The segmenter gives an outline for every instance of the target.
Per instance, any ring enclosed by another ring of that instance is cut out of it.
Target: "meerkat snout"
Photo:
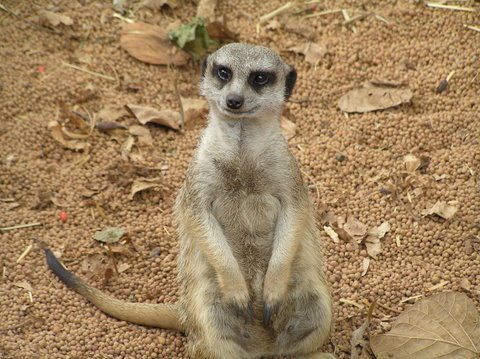
[[[233,93],[226,96],[226,103],[229,109],[236,110],[240,109],[242,106],[244,102],[244,100],[243,96]]]

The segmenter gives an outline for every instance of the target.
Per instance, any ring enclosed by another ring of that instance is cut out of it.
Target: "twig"
[[[10,9],[5,6],[6,5],[0,4],[0,9],[12,15],[18,19],[24,22],[33,27],[35,27],[51,33],[53,34],[60,35],[61,33],[52,29],[37,24],[21,17]],[[1,20],[3,21],[3,17]]]
[[[301,169],[302,174],[304,174],[310,181],[314,187],[315,187],[317,196],[317,200],[320,200],[320,192],[318,187],[314,179],[306,172],[302,170]]]
[[[178,102],[180,107],[181,121],[181,128],[184,129],[185,125],[185,114],[183,104],[178,88],[177,74],[175,69],[169,64],[168,69],[169,69],[174,87],[174,91]]]
[[[17,264],[23,260],[23,258],[25,258],[32,248],[33,246],[34,245],[30,244],[19,257],[16,261]]]
[[[116,87],[120,87],[120,81],[119,76],[116,70],[110,62],[103,57],[103,59],[108,66],[109,66],[113,73],[115,78],[116,83]]]
[[[259,18],[259,24],[264,24],[266,23],[273,18],[277,16],[285,13],[295,6],[295,2],[289,2],[284,5],[269,13],[264,15]]]
[[[40,226],[43,224],[39,223],[28,223],[26,224],[22,224],[9,227],[2,227],[1,226],[0,231],[7,231],[17,229],[27,228],[31,227]]]
[[[347,22],[351,20],[350,16],[349,16],[347,11],[346,9],[342,9],[342,14],[345,20],[345,22]],[[353,33],[356,33],[356,29],[354,25],[351,25],[350,27]]]
[[[462,25],[466,28],[470,29],[477,32],[480,32],[480,27],[475,26],[466,24]]]
[[[381,307],[387,310],[394,312],[398,314],[399,314],[403,313],[399,310],[389,307],[378,302],[376,304],[380,307]]]
[[[343,24],[343,25],[347,25],[352,23],[358,20],[359,20],[363,19],[371,14],[372,13],[364,13],[357,15],[349,18],[349,19],[344,21]]]
[[[310,18],[315,17],[322,16],[335,13],[342,12],[342,9],[331,9],[333,10],[328,10],[320,12],[307,15],[303,18]]]
[[[428,7],[444,9],[460,11],[475,12],[476,10],[475,8],[458,6],[454,5],[448,5],[432,2],[426,4]]]
[[[375,18],[382,22],[383,22],[388,25],[391,24],[391,21],[382,16],[378,14],[375,14]]]
[[[100,73],[95,72],[79,67],[75,65],[64,62],[62,62],[62,65],[69,67],[73,69],[87,73],[91,75],[103,78],[111,81],[115,81],[116,79],[113,77]]]

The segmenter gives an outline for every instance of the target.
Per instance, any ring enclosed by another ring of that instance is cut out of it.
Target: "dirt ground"
[[[337,244],[322,230],[328,258],[327,268],[334,295],[336,326],[326,350],[335,351],[339,358],[349,358],[351,332],[365,321],[369,303],[378,302],[371,324],[372,333],[386,332],[397,315],[415,301],[402,299],[451,290],[463,291],[467,279],[473,288],[480,288],[480,216],[479,212],[480,130],[480,34],[463,24],[479,25],[479,2],[461,2],[461,6],[476,6],[476,13],[428,8],[420,1],[322,1],[322,9],[348,8],[351,14],[362,9],[382,16],[389,24],[372,15],[354,22],[355,33],[339,13],[297,20],[303,27],[301,31],[256,29],[257,17],[283,5],[283,1],[244,1],[221,1],[216,14],[228,16],[230,29],[239,32],[241,41],[269,46],[279,52],[298,69],[298,84],[286,109],[288,116],[297,126],[297,134],[288,141],[300,164],[321,218],[327,209],[337,216],[352,215],[370,228],[387,221],[392,227],[382,240],[382,251],[363,275],[367,254],[364,246],[341,239]],[[132,325],[107,317],[58,281],[47,268],[43,253],[35,240],[46,242],[69,268],[99,288],[121,299],[154,303],[177,301],[175,257],[179,251],[171,214],[176,192],[181,184],[202,125],[176,132],[159,126],[149,126],[155,146],[140,148],[149,165],[140,165],[122,156],[121,145],[96,129],[86,141],[91,145],[88,153],[66,149],[53,139],[47,126],[50,121],[61,118],[60,104],[83,115],[94,114],[107,107],[121,107],[128,103],[178,109],[171,73],[165,67],[145,64],[129,56],[119,43],[122,20],[114,17],[110,1],[5,1],[0,2],[19,14],[20,19],[0,10],[0,228],[29,223],[42,223],[38,226],[0,231],[0,358],[185,358],[185,337],[175,332]],[[355,86],[375,77],[404,83],[414,94],[411,103],[383,111],[346,115],[336,107],[339,97]],[[135,20],[165,26],[177,18],[187,22],[195,13],[195,5],[184,0],[177,9],[160,11],[140,10],[135,15]],[[55,33],[31,25],[38,11],[48,8],[72,17],[74,25],[55,27]],[[186,98],[198,96],[199,65],[191,63],[177,71],[179,93]],[[305,34],[329,50],[316,67],[308,64],[302,56],[285,50],[306,41]],[[127,234],[121,244],[111,246],[112,254],[92,237],[95,232],[109,226],[121,227]],[[458,209],[450,220],[422,215],[422,211],[441,200]],[[161,186],[130,197],[131,183],[138,177],[161,177]],[[403,157],[409,153],[423,160],[421,168],[407,173]],[[437,86],[451,71],[455,71],[445,92],[437,93]],[[108,75],[109,79],[67,67],[64,63]],[[137,122],[131,115],[118,121],[130,125]],[[480,296],[466,292],[480,309]],[[112,255],[121,274],[112,275]],[[59,220],[61,210],[69,215],[66,221]]]

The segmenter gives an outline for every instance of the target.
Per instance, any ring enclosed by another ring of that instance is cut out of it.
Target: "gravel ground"
[[[108,107],[121,107],[128,103],[147,104],[153,107],[178,109],[172,78],[166,67],[143,64],[128,55],[119,44],[121,20],[113,17],[109,1],[48,1],[17,2],[13,0],[1,2],[20,14],[21,19],[0,11],[0,227],[39,222],[43,225],[0,232],[0,358],[186,358],[183,335],[175,332],[132,325],[107,317],[59,282],[47,269],[38,241],[43,241],[59,254],[68,267],[99,288],[122,299],[154,303],[177,301],[177,289],[175,260],[178,250],[171,209],[202,126],[176,132],[160,127],[150,127],[155,146],[140,149],[148,165],[130,162],[112,136],[95,130],[86,141],[91,145],[88,154],[65,149],[52,138],[47,123],[67,116],[62,107],[88,116]],[[241,41],[265,45],[281,52],[299,71],[298,84],[286,109],[288,116],[297,126],[297,135],[289,140],[322,217],[326,209],[338,216],[352,215],[370,228],[388,220],[392,228],[382,240],[383,252],[371,261],[367,273],[362,275],[364,259],[368,256],[364,246],[341,240],[336,244],[322,231],[328,258],[327,266],[335,301],[336,326],[327,350],[336,347],[338,358],[347,358],[352,331],[364,322],[369,302],[378,302],[371,327],[374,334],[390,329],[391,321],[410,304],[401,299],[447,290],[460,290],[467,279],[473,287],[480,288],[480,218],[479,211],[480,131],[479,108],[480,88],[479,33],[467,28],[463,24],[479,25],[478,3],[471,1],[460,4],[478,8],[476,13],[427,8],[420,1],[322,1],[325,9],[348,8],[351,14],[363,8],[389,20],[389,25],[372,15],[355,23],[355,34],[338,13],[293,22],[289,29],[256,31],[256,18],[281,6],[283,1],[240,1],[223,1],[217,12],[228,16],[230,28],[239,32]],[[376,77],[401,82],[415,93],[411,103],[387,110],[346,116],[335,106],[340,97],[356,85]],[[140,10],[135,19],[164,26],[178,18],[185,21],[195,14],[195,6],[185,1],[175,10],[156,11]],[[314,41],[327,47],[328,53],[315,68],[287,49],[307,40],[301,35],[309,35]],[[38,10],[51,9],[72,17],[73,26],[59,25],[53,33],[31,25],[22,20],[34,22]],[[192,64],[177,71],[179,93],[186,97],[197,97],[198,66]],[[107,249],[91,238],[93,233],[110,225],[124,228],[127,239]],[[452,218],[447,220],[420,214],[439,200],[459,209]],[[161,186],[130,197],[130,186],[137,177],[161,177]],[[405,172],[404,156],[410,154],[428,159],[420,170]],[[62,65],[68,63],[117,78],[113,81]],[[451,71],[455,71],[445,92],[437,93],[436,87]],[[128,115],[119,122],[130,125],[136,121]],[[113,260],[122,273],[111,276]],[[58,218],[62,210],[69,215],[65,222]],[[480,298],[467,292],[479,307]]]

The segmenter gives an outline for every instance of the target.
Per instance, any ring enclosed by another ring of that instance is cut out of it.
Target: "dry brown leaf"
[[[222,18],[207,24],[207,32],[210,37],[222,41],[238,41],[238,34],[235,33],[228,28],[225,20]]]
[[[407,172],[414,172],[419,168],[421,164],[421,160],[417,157],[412,154],[408,154],[403,157],[404,161]]]
[[[203,125],[205,121],[205,118],[209,108],[208,103],[205,99],[201,98],[183,98],[182,96],[181,100],[183,108],[185,121],[185,126],[190,129],[195,127],[197,125]]]
[[[268,31],[269,30],[275,31],[281,29],[282,25],[277,19],[273,19],[269,21],[265,27]]]
[[[174,64],[172,65],[182,66],[186,65],[189,58],[187,53],[179,49],[169,40],[167,30],[160,27],[143,23],[123,24],[120,42],[122,47],[132,56],[141,61],[152,64],[165,65]]]
[[[365,348],[368,347],[368,342],[364,339],[365,333],[370,323],[376,303],[374,301],[370,306],[368,312],[367,317],[364,323],[360,327],[353,331],[351,341],[350,340],[351,348],[351,359],[360,359],[359,353],[358,351],[360,345],[361,349],[361,352],[365,351]]]
[[[311,64],[316,66],[319,62],[327,53],[327,49],[324,45],[320,45],[312,42],[307,42],[290,48],[287,50],[297,53],[305,55],[305,60]]]
[[[138,120],[142,124],[153,123],[165,126],[171,128],[175,130],[179,130],[181,122],[181,114],[177,111],[171,110],[169,109],[157,110],[151,107],[138,105],[128,104],[127,107]]]
[[[129,127],[129,133],[132,135],[137,136],[139,145],[149,146],[153,146],[153,139],[151,135],[150,130],[146,127],[138,125],[133,125]]]
[[[365,239],[365,243],[367,252],[372,258],[376,259],[376,256],[381,253],[382,249],[381,248],[381,241],[380,241],[391,228],[390,224],[385,221],[380,225],[369,230],[366,238]]]
[[[66,139],[64,134],[63,127],[58,121],[51,121],[48,125],[49,130],[52,137],[66,148],[77,151],[83,151],[88,152],[89,148],[90,148],[90,144],[80,140],[76,139]]]
[[[339,237],[337,233],[332,228],[328,226],[324,226],[323,228],[324,230],[327,234],[332,240],[335,243],[339,243]]]
[[[26,281],[22,281],[20,282],[16,282],[12,284],[15,286],[24,289],[30,292],[33,292],[33,289],[30,283]]]
[[[39,20],[41,24],[46,25],[50,25],[55,27],[61,24],[68,26],[70,26],[73,24],[73,20],[69,17],[68,16],[50,11],[44,10],[42,10],[38,12],[38,14]]]
[[[280,123],[283,135],[284,136],[286,140],[288,140],[292,138],[296,135],[296,131],[297,125],[286,117],[282,116],[281,119],[281,123]]]
[[[117,265],[117,269],[119,274],[124,272],[130,268],[132,266],[127,263],[121,263]]]
[[[353,216],[349,215],[346,222],[343,226],[343,228],[351,238],[357,242],[359,242],[364,238],[367,233],[368,228],[367,227],[367,226],[358,220]]]
[[[119,119],[129,114],[127,110],[123,107],[106,107],[99,111],[96,116],[98,122],[114,122]]]
[[[155,11],[156,10],[160,10],[167,7],[172,9],[177,7],[177,4],[170,0],[144,0],[140,6],[143,7],[148,8]]]
[[[141,191],[147,190],[147,189],[161,186],[162,182],[161,183],[161,178],[158,177],[154,178],[145,178],[141,177],[136,179],[133,181],[131,189],[130,198],[132,201],[135,195],[135,194]]]
[[[364,257],[362,261],[362,271],[361,276],[367,275],[366,274],[369,268],[370,262],[370,258],[368,257]]]
[[[285,23],[284,30],[286,32],[294,33],[307,39],[312,40],[314,39],[316,35],[315,28],[306,23],[298,21],[298,18],[291,18]]]
[[[341,97],[338,102],[338,105],[341,110],[345,112],[367,112],[385,109],[397,106],[401,104],[410,102],[410,101],[413,96],[413,92],[409,89],[376,86],[370,83],[366,83],[363,87],[359,88],[353,89]]]
[[[401,313],[388,333],[372,337],[370,341],[371,348],[378,359],[427,359],[446,358],[471,359],[478,358],[480,354],[480,337],[479,314],[473,302],[464,293],[444,292],[420,300],[415,304]]]
[[[434,205],[429,208],[428,208],[421,212],[423,216],[436,215],[447,220],[450,219],[454,216],[458,209],[456,206],[450,205],[443,201],[437,201]]]

